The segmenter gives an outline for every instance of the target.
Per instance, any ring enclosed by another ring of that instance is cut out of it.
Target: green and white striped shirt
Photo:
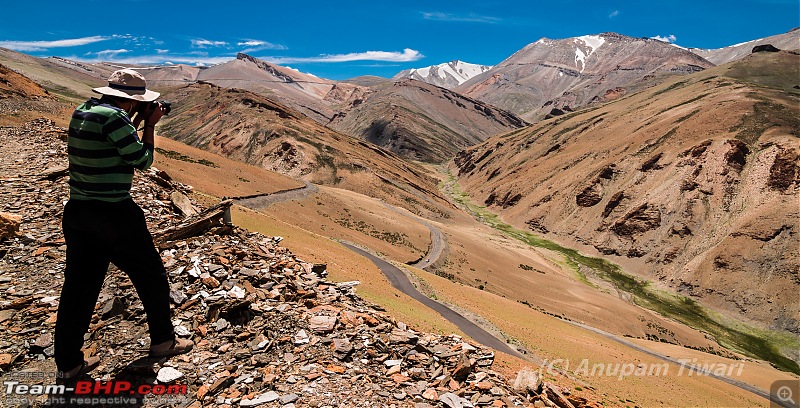
[[[74,112],[69,125],[68,144],[70,199],[117,202],[130,198],[130,191],[135,167],[143,171],[150,167],[153,161],[153,145],[142,143],[133,124],[125,111],[108,103],[92,98],[77,108]]]

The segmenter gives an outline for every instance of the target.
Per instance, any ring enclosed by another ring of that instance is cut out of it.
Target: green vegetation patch
[[[670,85],[663,89],[655,92],[652,95],[652,97],[662,94],[671,90],[679,88],[684,86],[688,84],[689,80],[683,80],[685,81],[680,81]]]
[[[695,102],[709,95],[708,93],[704,93],[688,100],[661,110],[657,115],[667,112],[671,110],[690,103]]]
[[[752,113],[743,116],[740,122],[731,128],[730,131],[737,132],[736,138],[749,145],[753,145],[767,129],[776,126],[784,127],[788,129],[788,133],[796,137],[800,137],[800,118],[795,115],[784,105],[763,99],[754,104]]]
[[[217,168],[218,166],[214,162],[204,159],[196,160],[190,157],[177,152],[157,147],[155,147],[155,151],[162,155],[171,159],[200,164],[209,167]]]
[[[676,123],[676,124],[684,121],[690,118],[695,115],[701,111],[701,109],[697,109],[684,116],[677,119],[674,123]]]

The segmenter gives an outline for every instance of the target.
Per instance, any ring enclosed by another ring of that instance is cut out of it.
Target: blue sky
[[[635,37],[659,37],[685,47],[718,48],[785,32],[800,25],[799,0],[727,1],[679,0],[665,1],[493,0],[429,1],[406,0],[266,2],[218,1],[119,0],[49,1],[6,1],[0,20],[0,46],[40,57],[57,56],[86,61],[110,61],[151,64],[180,63],[209,65],[231,59],[241,52],[330,79],[342,79],[362,75],[391,76],[404,69],[433,65],[457,59],[471,63],[495,65],[526,45],[543,37],[557,39],[611,31]]]

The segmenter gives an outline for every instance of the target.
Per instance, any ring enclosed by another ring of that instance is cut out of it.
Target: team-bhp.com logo
[[[771,407],[792,408],[800,408],[800,380],[781,380],[773,382],[770,388],[770,395]]]
[[[20,403],[45,394],[50,402],[58,402],[73,405],[96,405],[100,404],[117,405],[127,405],[135,403],[143,398],[152,399],[162,399],[169,400],[184,399],[188,391],[187,385],[181,384],[164,385],[160,384],[135,384],[128,381],[116,381],[100,382],[83,380],[76,382],[74,386],[68,387],[64,385],[35,385],[23,384],[18,381],[4,381],[3,386],[7,403],[16,401]]]

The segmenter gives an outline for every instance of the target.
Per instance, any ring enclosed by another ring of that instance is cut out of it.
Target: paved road
[[[477,342],[498,351],[517,357],[525,359],[526,357],[504,342],[488,333],[471,321],[444,305],[429,298],[418,291],[401,270],[388,262],[376,256],[348,243],[342,242],[342,244],[357,253],[370,259],[384,274],[390,282],[392,286],[440,314],[446,319],[454,324],[465,334]]]
[[[297,180],[304,183],[306,185],[300,188],[285,190],[273,193],[254,196],[242,197],[234,197],[232,198],[236,204],[252,209],[256,210],[264,208],[274,203],[305,198],[305,197],[318,191],[318,187],[307,181],[303,180]]]
[[[384,202],[383,205],[390,210],[397,213],[413,219],[425,225],[430,230],[431,241],[427,253],[418,261],[409,265],[422,269],[424,269],[435,263],[441,256],[447,244],[445,236],[441,231],[426,220],[422,218],[400,209]]]
[[[305,180],[297,180],[304,183],[305,187],[285,190],[273,193],[242,197],[232,197],[235,203],[251,209],[257,210],[265,208],[272,204],[285,201],[302,199],[311,194],[315,193],[319,190],[317,186]],[[425,225],[430,230],[431,241],[427,253],[418,261],[410,265],[421,269],[424,269],[435,263],[440,257],[446,247],[446,240],[443,233],[429,222],[408,212],[382,202],[387,209],[415,220]]]

